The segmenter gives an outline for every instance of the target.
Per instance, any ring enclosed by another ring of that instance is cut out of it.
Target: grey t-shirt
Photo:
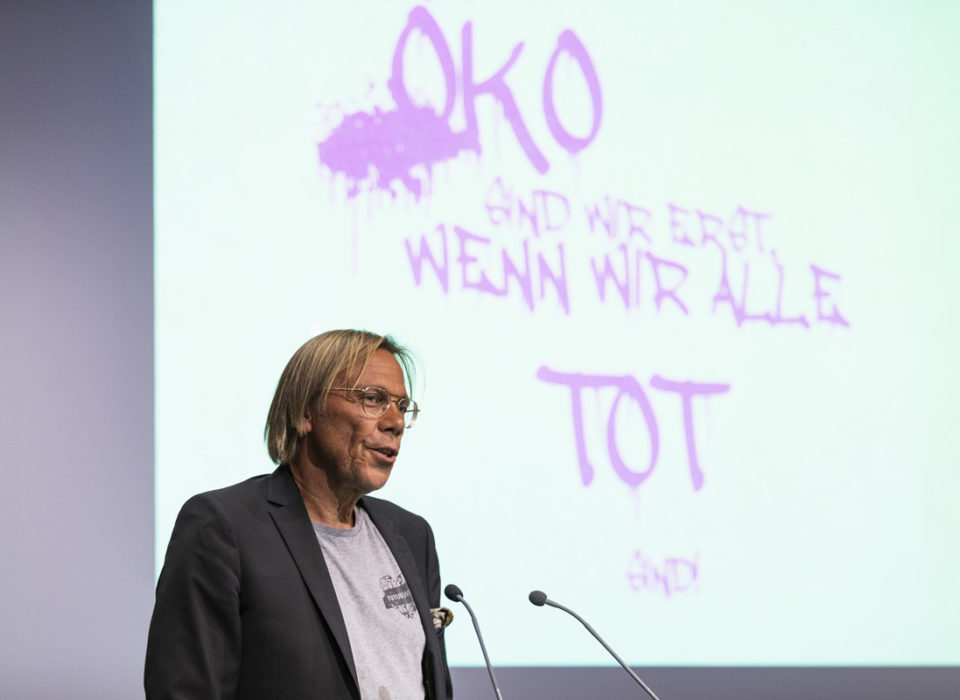
[[[423,700],[425,694],[421,664],[426,640],[420,618],[409,588],[393,556],[376,527],[362,508],[355,508],[355,526],[345,531],[313,522],[314,528],[335,588],[340,608],[344,618],[357,671],[362,700]]]

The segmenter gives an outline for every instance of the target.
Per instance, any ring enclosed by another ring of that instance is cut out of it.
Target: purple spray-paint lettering
[[[509,58],[500,69],[487,79],[478,83],[474,82],[472,40],[472,23],[467,21],[462,30],[463,68],[463,93],[467,130],[472,139],[477,140],[479,153],[478,130],[475,101],[479,95],[488,94],[499,102],[505,118],[509,124],[527,158],[539,173],[543,174],[550,168],[546,158],[534,142],[532,136],[527,128],[511,91],[504,81],[505,75],[518,59],[523,49],[523,42],[518,43],[514,48]]]
[[[602,268],[599,268],[595,259],[591,258],[590,262],[600,301],[606,303],[608,282],[612,283],[623,303],[625,308],[629,309],[631,305],[638,306],[640,301],[639,291],[640,265],[643,251],[635,251],[634,258],[634,296],[630,295],[630,264],[628,246],[622,242],[618,247],[622,256],[622,274],[618,273],[609,253],[603,256]]]
[[[607,253],[599,258],[591,257],[590,263],[598,297],[602,303],[606,303],[608,298],[608,286],[612,285],[626,309],[637,308],[641,305],[642,294],[641,281],[644,263],[649,263],[655,289],[653,300],[658,313],[662,312],[663,302],[668,300],[686,317],[690,311],[678,293],[688,275],[688,269],[681,264],[639,249],[631,250],[626,243],[621,243],[615,248],[619,254]]]
[[[777,296],[775,308],[773,315],[774,323],[800,324],[805,328],[809,328],[809,324],[803,313],[796,316],[784,316],[783,311],[784,266],[780,263],[775,250],[771,250],[770,254],[777,272],[778,283],[777,288]]]
[[[754,241],[758,252],[764,252],[762,225],[772,215],[753,211],[739,205],[727,219],[700,209],[695,209],[700,236],[699,247],[705,247],[709,242],[723,251],[727,250],[727,242],[734,252],[743,253]],[[691,226],[687,220],[691,213],[689,209],[673,203],[668,203],[671,239],[675,244],[693,247],[698,245],[691,236]]]
[[[738,206],[727,219],[699,209],[695,210],[699,231],[699,248],[713,247],[719,254],[719,278],[713,298],[712,312],[716,313],[720,306],[728,306],[738,327],[747,322],[763,322],[773,326],[784,324],[811,328],[805,314],[786,315],[784,311],[785,270],[774,249],[765,250],[762,225],[771,215]],[[776,277],[776,295],[766,308],[756,309],[756,301],[748,294],[752,266],[767,259],[771,260]],[[835,304],[829,314],[824,311],[823,303],[833,295],[822,288],[821,279],[825,277],[840,282],[840,276],[810,265],[814,278],[814,297],[819,321],[849,326],[848,322],[839,312]],[[698,246],[691,236],[690,210],[669,202],[671,239],[676,244],[689,247]],[[743,254],[752,246],[761,254],[768,253],[759,260],[749,261]],[[731,277],[732,272],[739,272],[739,295],[735,292]],[[742,258],[739,267],[731,262],[732,254]]]
[[[477,279],[471,279],[471,268],[479,268],[476,264],[479,260],[468,248],[473,248],[475,243],[486,249],[492,239],[474,234],[458,226],[454,226],[454,231],[459,243],[459,254],[456,260],[460,265],[463,289],[474,289],[485,293],[497,295],[505,295],[507,287],[507,274],[505,268],[504,275],[505,279],[502,292],[493,285],[482,268],[477,269]],[[514,270],[517,268],[510,262],[510,268]],[[504,260],[508,259],[504,250]]]
[[[784,302],[785,271],[774,249],[769,250],[769,257],[776,275],[776,296],[770,303],[770,308],[762,312],[753,312],[748,310],[749,286],[751,263],[745,260],[742,263],[741,283],[739,296],[734,293],[730,279],[727,252],[721,248],[721,268],[720,279],[713,301],[714,314],[720,305],[727,304],[731,310],[738,327],[749,321],[761,321],[774,326],[783,324],[800,326],[808,330],[811,324],[803,313],[791,316],[784,314]],[[827,301],[833,299],[833,293],[823,288],[824,280],[831,280],[837,283],[841,281],[840,275],[824,270],[813,264],[808,265],[813,275],[813,297],[816,307],[816,320],[821,323],[825,323],[849,327],[850,323],[840,312],[836,303],[832,301],[829,312],[825,307]]]
[[[694,433],[692,406],[692,399],[696,396],[707,396],[725,393],[731,388],[728,384],[710,383],[702,383],[687,381],[672,381],[654,374],[650,381],[651,387],[666,392],[679,394],[681,401],[686,449],[690,476],[695,490],[699,490],[703,484],[704,477],[699,462]]]
[[[691,213],[687,208],[668,202],[671,238],[674,243],[685,246],[694,247],[698,245],[691,237],[691,231],[687,219]],[[721,217],[696,209],[696,213],[698,218],[700,237],[699,247],[704,248],[709,242],[723,252],[726,250],[719,236],[724,227],[724,221]]]
[[[740,291],[739,299],[731,288],[728,272],[728,256],[726,250],[721,247],[721,276],[716,293],[713,298],[712,312],[716,313],[718,307],[722,304],[728,304],[734,316],[737,326],[741,327],[745,321],[764,321],[772,325],[776,324],[771,314],[767,312],[759,313],[753,313],[747,310],[748,300],[748,292],[750,265],[747,261],[743,261]]]
[[[830,292],[823,289],[821,285],[821,279],[826,278],[836,280],[838,283],[841,279],[840,275],[828,271],[811,264],[810,267],[814,277],[814,296],[817,307],[817,320],[840,325],[845,327],[849,327],[850,323],[841,315],[836,304],[832,304],[832,309],[829,314],[824,313],[823,303],[832,296]]]
[[[731,246],[736,252],[743,252],[754,242],[758,252],[764,252],[762,229],[763,222],[772,216],[768,214],[749,210],[742,206],[738,206],[723,224]],[[703,212],[698,211],[703,222]]]
[[[569,222],[571,210],[568,199],[561,193],[540,189],[533,189],[528,200],[505,185],[501,177],[497,177],[488,189],[484,204],[490,223],[499,227],[505,224],[518,229],[527,226],[538,239],[542,232],[554,232],[562,230]]]
[[[602,113],[602,98],[598,76],[586,48],[572,30],[564,30],[558,38],[557,46],[550,58],[543,81],[543,106],[547,125],[556,141],[572,155],[582,150],[592,142],[599,130]],[[587,85],[593,110],[591,129],[587,137],[579,138],[570,134],[562,124],[556,111],[553,94],[553,79],[558,59],[564,51],[579,65]]]
[[[519,243],[520,254],[508,252],[506,248],[496,246],[491,238],[474,233],[454,224],[452,237],[443,223],[434,228],[434,235],[421,235],[417,243],[408,238],[404,242],[415,285],[421,287],[424,283],[425,271],[432,271],[445,295],[451,292],[451,262],[452,254],[458,276],[460,290],[501,297],[509,296],[514,289],[518,290],[527,308],[532,312],[552,294],[566,314],[570,314],[570,308],[564,246],[559,242],[554,244],[556,262],[552,265],[548,260],[550,245],[541,241],[535,253],[531,253],[531,239],[522,239]],[[536,286],[540,295],[533,294]]]
[[[677,293],[680,287],[686,279],[688,274],[687,268],[676,262],[655,256],[648,251],[646,257],[650,261],[654,276],[654,281],[657,289],[654,299],[656,307],[659,313],[663,301],[669,299],[681,310],[684,315],[688,315],[688,309]],[[672,286],[667,286],[664,281],[667,273],[661,271],[665,269],[676,273]]]
[[[457,99],[456,69],[448,43],[437,22],[424,6],[412,8],[395,47],[388,87],[396,106],[391,110],[375,109],[373,113],[359,112],[346,115],[343,120],[317,148],[319,160],[333,173],[344,175],[348,182],[347,197],[356,197],[363,183],[397,196],[392,183],[397,182],[419,198],[424,188],[413,172],[417,167],[425,168],[429,180],[434,165],[456,158],[463,151],[481,152],[476,107],[477,97],[488,96],[497,101],[523,152],[538,173],[546,173],[550,163],[534,141],[505,78],[508,72],[521,56],[524,44],[519,41],[501,67],[486,79],[477,81],[473,70],[473,24],[466,21],[461,30],[462,67],[461,79],[465,129],[456,133],[449,124]],[[572,30],[566,29],[559,36],[545,73],[543,91],[544,118],[558,145],[573,155],[596,139],[602,117],[602,94],[596,70],[584,45]],[[554,71],[558,57],[565,54],[577,63],[587,85],[593,117],[590,133],[583,137],[572,136],[562,125],[553,98]],[[403,60],[406,47],[414,31],[426,38],[434,50],[443,78],[445,93],[441,110],[415,105],[406,86]]]
[[[618,391],[610,410],[607,423],[607,448],[610,461],[615,473],[631,488],[636,488],[648,478],[656,465],[659,452],[659,433],[656,419],[649,400],[638,381],[628,374],[618,379]],[[648,432],[650,448],[649,462],[646,469],[638,472],[631,469],[623,459],[618,446],[616,427],[616,419],[620,402],[625,397],[629,397],[640,409]]]
[[[597,390],[611,388],[618,390],[609,411],[607,420],[606,447],[612,469],[622,481],[632,488],[636,488],[650,477],[656,466],[660,448],[660,440],[657,419],[648,396],[638,381],[630,375],[596,375],[562,372],[543,366],[538,369],[537,376],[541,381],[568,387],[570,391],[574,439],[581,479],[584,486],[588,486],[595,478],[595,468],[590,459],[584,428],[582,392],[586,389]],[[707,397],[728,392],[730,384],[667,380],[655,374],[650,382],[651,387],[663,392],[674,393],[680,395],[688,466],[693,489],[697,491],[703,487],[704,477],[697,453],[692,410],[693,397]],[[632,469],[625,461],[619,447],[616,429],[616,421],[621,401],[628,397],[640,410],[649,443],[649,452],[646,467],[640,471]]]
[[[694,242],[690,237],[685,222],[685,217],[689,212],[684,208],[671,203],[667,203],[670,211],[670,228],[672,241],[680,245],[693,246]]]
[[[724,225],[723,221],[720,217],[698,209],[696,211],[699,223],[700,233],[700,247],[704,247],[709,243],[711,243],[722,251],[725,256],[726,250],[718,237]]]
[[[412,9],[408,17],[408,22],[397,41],[392,61],[392,73],[388,83],[388,88],[397,106],[398,111],[406,111],[414,108],[404,83],[403,60],[404,50],[414,30],[418,30],[432,45],[436,54],[443,77],[445,89],[445,104],[440,119],[447,123],[453,111],[456,95],[455,70],[451,53],[441,29],[432,16],[424,7],[418,6]]]
[[[636,592],[660,592],[668,599],[673,595],[691,590],[699,577],[699,555],[695,555],[692,559],[677,557],[665,557],[660,563],[640,550],[636,550],[631,558],[627,568],[627,579],[632,590]]]
[[[647,228],[652,216],[650,211],[644,207],[607,195],[602,200],[594,202],[584,207],[591,234],[596,234],[600,226],[605,231],[608,238],[625,238],[629,240],[638,235],[642,237],[648,245],[653,242]]]
[[[445,226],[439,223],[435,230],[439,235],[442,252],[436,255],[431,247],[427,242],[426,236],[421,236],[418,250],[414,251],[410,240],[406,238],[404,242],[415,283],[419,288],[422,284],[424,260],[430,265],[445,295],[449,293],[449,252]]]

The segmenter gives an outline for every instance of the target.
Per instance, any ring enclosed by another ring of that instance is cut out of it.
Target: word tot
[[[573,427],[581,477],[584,487],[593,481],[595,469],[589,460],[583,426],[582,393],[584,389],[616,388],[618,392],[610,408],[607,423],[607,452],[612,468],[619,478],[632,488],[636,488],[650,477],[657,463],[660,443],[658,423],[649,398],[638,380],[630,375],[596,375],[560,372],[544,366],[539,368],[536,376],[542,381],[568,387],[570,391]],[[691,481],[695,491],[702,489],[704,478],[697,455],[692,410],[693,398],[725,393],[731,388],[729,384],[676,381],[653,375],[650,381],[651,388],[664,392],[677,394],[681,401],[687,458]],[[647,468],[642,471],[633,470],[624,460],[618,445],[616,418],[623,399],[633,401],[641,412],[649,438],[650,452]]]

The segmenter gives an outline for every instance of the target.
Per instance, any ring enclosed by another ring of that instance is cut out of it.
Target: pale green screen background
[[[322,330],[352,326],[392,334],[415,350],[423,367],[413,393],[424,409],[382,495],[428,518],[436,533],[444,581],[459,584],[480,615],[493,662],[504,665],[607,664],[606,652],[559,614],[531,607],[525,595],[536,587],[587,616],[629,663],[649,665],[960,665],[958,462],[958,241],[960,11],[955,3],[833,2],[547,3],[433,2],[413,14],[435,20],[456,75],[450,113],[401,112],[388,86],[394,52],[415,5],[396,2],[157,2],[155,12],[157,565],[180,506],[190,495],[272,470],[261,435],[279,372],[298,345]],[[414,105],[443,112],[448,98],[435,45],[414,29],[401,52],[405,90]],[[451,665],[479,665],[480,653],[464,611],[446,637]],[[574,154],[555,136],[544,106],[545,74],[562,131],[585,144]],[[580,62],[563,49],[547,69],[566,29],[583,45]],[[486,93],[464,94],[502,69],[522,42],[516,59]],[[539,170],[514,129],[521,121],[541,158]],[[474,138],[444,152],[469,125],[475,113]],[[472,80],[463,76],[464,36],[469,35]],[[584,54],[600,90],[591,98]]]

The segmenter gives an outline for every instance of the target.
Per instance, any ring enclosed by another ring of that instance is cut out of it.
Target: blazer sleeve
[[[426,524],[426,560],[428,599],[431,607],[440,607],[441,581],[438,558],[433,532],[429,524]],[[438,661],[441,666],[442,681],[445,687],[437,694],[443,698],[453,698],[452,681],[447,661],[444,636],[444,629],[438,631],[441,656]]]
[[[147,700],[226,700],[234,698],[237,692],[241,652],[240,595],[240,575],[239,554],[234,530],[223,506],[214,494],[201,494],[190,499],[182,508],[176,522],[156,590],[156,602],[149,630],[144,679]]]

